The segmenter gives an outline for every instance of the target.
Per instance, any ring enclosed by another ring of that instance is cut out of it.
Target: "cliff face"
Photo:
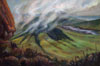
[[[14,19],[11,12],[9,8],[6,0],[0,0],[0,44],[4,43],[10,39],[13,35],[15,31],[15,28]]]
[[[2,24],[3,25],[5,30],[8,32],[14,32],[15,30],[14,19],[9,8],[6,0],[0,0],[0,26]]]

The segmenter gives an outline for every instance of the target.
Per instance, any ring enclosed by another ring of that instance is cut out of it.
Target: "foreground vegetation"
[[[39,53],[36,51],[29,48],[25,49],[22,49],[18,48],[16,44],[15,43],[11,43],[11,45],[7,47],[12,50],[10,51],[4,51],[4,50],[0,52],[0,66],[100,66],[100,62],[99,64],[100,60],[100,52],[97,53],[87,54],[83,57],[85,58],[81,58],[78,56],[75,57],[75,60],[72,60],[69,62],[65,60],[59,60],[56,58],[51,58],[48,56],[41,53]],[[4,47],[0,47],[0,51],[2,48]]]

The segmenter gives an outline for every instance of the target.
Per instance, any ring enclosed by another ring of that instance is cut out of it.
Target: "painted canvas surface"
[[[98,0],[0,0],[0,66],[8,66],[7,64],[8,62],[9,66],[100,66],[99,60],[100,56],[100,9],[100,1]]]

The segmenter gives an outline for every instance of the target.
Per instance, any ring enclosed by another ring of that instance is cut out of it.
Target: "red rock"
[[[6,0],[0,0],[0,44],[9,43],[8,41],[13,35],[16,29],[15,30],[15,25],[13,16],[8,5]]]
[[[4,25],[5,29],[9,32],[11,32],[15,31],[14,19],[9,7],[8,6],[7,1],[5,0],[0,0],[0,22]]]

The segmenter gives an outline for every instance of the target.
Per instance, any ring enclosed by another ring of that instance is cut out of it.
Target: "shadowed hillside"
[[[85,29],[95,30],[100,31],[100,19],[97,20],[89,21],[78,23],[73,24],[72,26],[79,27]]]

